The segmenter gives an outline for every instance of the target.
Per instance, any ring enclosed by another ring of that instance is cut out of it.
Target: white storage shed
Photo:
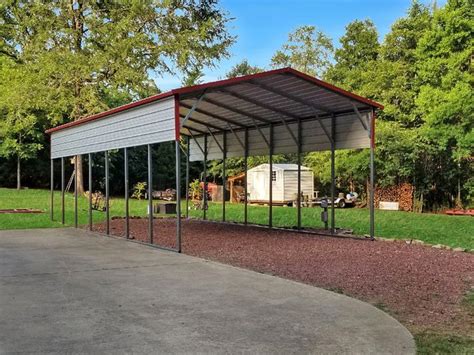
[[[288,204],[296,201],[298,194],[298,164],[272,164],[272,181],[273,189],[272,204]],[[249,202],[254,203],[269,203],[270,199],[269,193],[270,169],[269,164],[263,164],[248,170],[247,185],[248,183]],[[306,195],[312,198],[314,193],[314,178],[312,170],[307,167],[301,166],[301,192],[304,197]]]

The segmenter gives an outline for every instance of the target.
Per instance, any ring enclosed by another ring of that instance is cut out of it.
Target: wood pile
[[[96,191],[98,192],[92,193],[91,203],[92,202],[91,206],[93,210],[102,211],[103,213],[106,209],[106,204],[105,197],[100,191]],[[87,190],[84,194],[84,195],[88,200],[90,192],[88,191]],[[111,205],[111,202],[109,199],[109,209]]]
[[[383,188],[378,186],[376,186],[374,200],[375,198],[375,207],[378,208],[380,201],[397,202],[399,203],[399,209],[403,211],[413,211],[413,200],[414,188],[412,184],[406,183],[401,184]]]

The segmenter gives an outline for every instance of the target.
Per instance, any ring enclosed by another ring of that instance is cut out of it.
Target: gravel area
[[[462,303],[466,293],[474,288],[474,254],[435,249],[428,246],[409,244],[402,241],[388,242],[325,237],[285,231],[193,220],[183,220],[183,240],[182,245],[184,253],[294,280],[346,294],[374,304],[386,310],[412,330],[454,330],[464,334],[472,333],[474,329],[474,315],[468,311]],[[154,223],[154,243],[163,246],[174,247],[176,221],[172,219],[156,219]],[[146,242],[148,221],[144,219],[130,219],[131,234],[137,240]],[[124,220],[114,218],[111,222],[111,235],[124,236]],[[104,224],[95,225],[95,231],[104,232]]]

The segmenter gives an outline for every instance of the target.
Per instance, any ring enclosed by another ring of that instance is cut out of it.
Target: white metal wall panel
[[[297,195],[298,189],[298,174],[297,170],[284,170],[284,200],[288,201],[290,200],[294,200]],[[301,191],[303,195],[308,195],[310,198],[313,197],[314,187],[314,179],[313,172],[309,170],[301,170]]]
[[[98,152],[102,151],[175,140],[174,98],[172,97],[125,111],[100,119],[51,133],[51,157],[56,158]]]
[[[277,178],[273,183],[273,202],[293,201],[297,194],[298,189],[297,176],[297,170],[288,170],[275,167],[274,170],[276,173]],[[263,164],[248,171],[248,184],[249,200],[252,201],[269,202],[269,164]],[[301,191],[306,195],[313,196],[314,186],[314,181],[313,172],[310,170],[301,170]]]
[[[358,117],[354,114],[339,116],[336,119],[336,149],[346,149],[367,148],[371,145],[368,133],[363,127]],[[302,122],[302,151],[306,152],[330,150],[330,142],[324,131],[317,120],[311,120]],[[297,152],[297,146],[285,125],[282,124],[274,126],[274,154],[285,154]],[[268,155],[269,149],[257,128],[249,129],[249,156]],[[232,132],[227,132],[227,157],[244,157],[244,151]],[[222,152],[214,141],[212,137],[208,136],[208,160],[215,160],[222,159]],[[190,151],[190,161],[199,161],[203,159],[203,155],[196,144],[191,138]],[[321,121],[327,132],[331,133],[331,118],[321,119]],[[297,138],[297,123],[292,123],[287,125],[293,133]],[[260,129],[269,142],[269,126]],[[245,135],[244,131],[236,131],[243,144]],[[204,148],[204,137],[196,137],[199,144]],[[215,138],[222,144],[222,134],[215,133]],[[367,113],[363,115],[367,126],[369,114]]]

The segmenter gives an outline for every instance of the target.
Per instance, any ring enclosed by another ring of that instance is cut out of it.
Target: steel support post
[[[176,166],[176,212],[177,216],[176,233],[176,248],[178,252],[181,252],[181,234],[182,230],[181,221],[181,168],[180,145],[180,141],[176,139],[175,144]]]
[[[74,225],[76,229],[78,226],[78,181],[77,177],[78,175],[77,166],[78,160],[78,156],[76,155],[74,159],[75,159],[74,166],[75,164],[74,184]]]
[[[50,190],[51,188],[50,195],[50,218],[52,222],[54,219],[54,161],[52,158],[50,161]]]
[[[105,179],[106,205],[105,207],[106,211],[106,234],[109,235],[110,233],[110,218],[109,197],[109,156],[108,151],[105,151]]]
[[[244,224],[248,224],[248,170],[248,157],[249,151],[248,147],[249,145],[248,132],[248,128],[245,128],[244,150],[244,174],[245,172],[244,179],[244,190],[245,194],[244,199]]]
[[[150,144],[147,145],[148,155],[148,214],[149,218],[148,235],[150,244],[153,244],[153,203],[152,194],[153,190],[152,185],[153,182],[152,177],[152,149]]]
[[[269,228],[272,228],[273,220],[273,147],[273,125],[270,125],[269,128],[269,219],[268,224]]]
[[[65,222],[65,174],[64,157],[61,157],[61,222],[64,226]]]
[[[203,171],[203,219],[206,220],[207,218],[207,203],[208,205],[207,196],[207,147],[207,133],[204,137],[204,150]]]
[[[301,164],[302,142],[302,137],[301,120],[298,120],[297,133],[297,162],[298,166],[297,177],[298,181],[297,182],[297,195],[298,193],[297,200],[297,227],[299,231],[301,228],[301,193],[302,195],[301,188]]]
[[[130,235],[129,216],[129,174],[128,153],[128,149],[124,147],[124,186],[125,208],[125,235],[126,239],[129,239]]]
[[[222,204],[222,221],[225,222],[226,218],[226,186],[227,182],[226,173],[226,168],[227,148],[227,136],[225,130],[223,133],[223,157],[222,176],[223,184],[222,199],[223,197]]]
[[[93,191],[92,186],[92,155],[90,152],[88,155],[88,186],[89,190],[88,209],[88,213],[89,219],[88,217],[89,225],[89,230],[92,231],[93,218],[92,217],[92,195]]]
[[[375,157],[375,143],[374,138],[375,140],[374,134],[375,112],[372,112],[371,118],[370,131],[370,137],[371,141],[370,148],[370,194],[369,199],[370,199],[369,203],[370,213],[370,235],[371,239],[375,239],[375,212],[374,208],[375,208],[374,204],[375,184],[375,165],[374,161]]]
[[[190,140],[189,136],[186,136],[186,172],[185,181],[186,187],[185,185],[186,205],[185,203],[186,209],[186,217],[188,220],[189,216],[189,183],[190,153]]]
[[[335,234],[335,189],[336,191],[335,184],[335,118],[333,114],[331,117],[331,234]]]

